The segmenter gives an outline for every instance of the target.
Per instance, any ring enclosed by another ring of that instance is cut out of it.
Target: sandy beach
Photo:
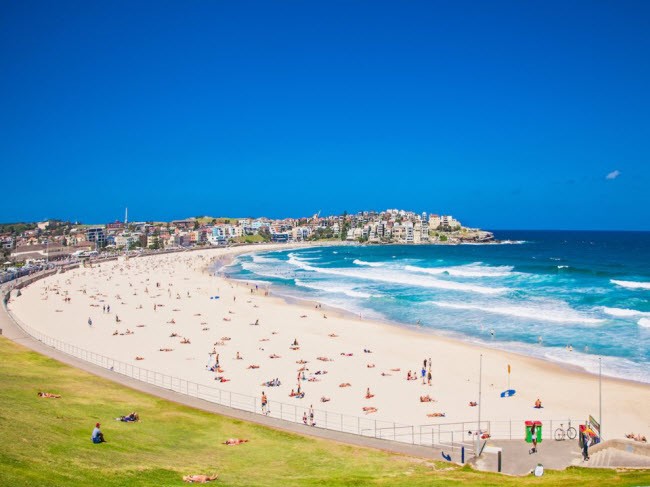
[[[335,412],[409,425],[475,421],[479,411],[469,403],[478,401],[479,358],[482,353],[482,420],[552,420],[567,418],[583,422],[590,414],[598,418],[598,377],[581,371],[489,348],[483,348],[405,327],[364,320],[347,313],[317,308],[315,304],[291,304],[251,284],[231,282],[214,275],[214,264],[237,253],[266,250],[261,244],[254,248],[214,249],[119,260],[48,277],[22,290],[22,296],[12,298],[8,308],[21,320],[50,337],[120,360],[203,384],[253,396],[267,395],[271,408],[275,401]],[[607,439],[624,437],[627,432],[650,434],[650,386],[621,380],[602,378],[603,432]],[[423,382],[420,374],[424,360],[431,360],[431,385]],[[507,365],[511,365],[510,385],[517,395],[504,399],[499,396],[507,387]],[[261,384],[279,378],[281,386],[267,387]],[[289,397],[300,386],[304,398]],[[210,371],[218,354],[220,370]],[[532,407],[538,397],[542,401],[543,409]],[[418,375],[415,380],[406,380],[409,371]],[[421,396],[430,396],[432,402],[421,402]],[[430,417],[437,412],[445,417]]]

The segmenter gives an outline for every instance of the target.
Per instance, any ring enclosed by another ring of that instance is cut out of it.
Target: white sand
[[[362,417],[364,405],[379,408],[370,418],[410,425],[476,421],[478,410],[467,403],[478,400],[479,354],[483,354],[482,418],[486,420],[533,419],[544,420],[566,418],[585,420],[589,414],[598,417],[598,377],[515,354],[475,346],[402,327],[360,320],[343,313],[323,312],[308,306],[291,305],[278,298],[264,296],[264,290],[251,294],[249,287],[212,276],[208,265],[230,253],[252,251],[248,248],[206,250],[139,258],[76,270],[46,278],[23,290],[22,297],[13,299],[9,309],[24,322],[50,336],[66,342],[132,364],[221,389],[258,397],[264,389],[270,400],[319,409]],[[606,438],[621,437],[628,432],[650,434],[650,385],[605,378],[603,382],[603,427]],[[424,358],[433,358],[433,386],[405,380],[408,370],[420,371]],[[318,377],[319,382],[300,381],[305,399],[289,398],[289,391],[296,388],[299,359],[307,360],[307,377]],[[232,338],[216,347],[224,374],[206,371],[209,354],[220,337]],[[512,365],[511,387],[518,392],[513,398],[503,399],[498,396],[507,386],[506,364]],[[282,381],[281,387],[261,387],[262,382],[278,377]],[[421,404],[418,397],[428,393],[438,402]],[[427,418],[431,412],[446,412],[445,418]],[[538,396],[545,406],[540,411],[532,407]],[[215,382],[215,374],[232,380],[225,383]],[[289,349],[295,337],[301,348],[296,351]],[[116,329],[123,334],[128,328],[135,334],[112,336]],[[102,313],[102,305],[111,304],[111,314]],[[318,356],[330,357],[333,362],[320,362]],[[364,399],[368,386],[375,397]],[[321,396],[331,397],[331,402],[320,403]],[[311,375],[319,370],[327,370],[327,375]],[[191,340],[190,344],[179,343],[184,336]],[[160,352],[159,348],[173,348],[172,352]],[[70,304],[63,301],[66,294],[72,298]],[[260,365],[259,369],[247,369],[250,364]],[[340,383],[350,383],[352,387],[340,388]],[[239,350],[244,360],[234,359]],[[273,352],[282,358],[268,358]],[[267,247],[255,246],[257,252]],[[350,358],[340,353],[354,353]]]

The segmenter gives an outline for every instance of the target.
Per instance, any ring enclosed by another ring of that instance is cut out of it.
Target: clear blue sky
[[[400,1],[388,2],[244,1],[68,2],[5,0],[0,8],[0,160],[2,171],[0,222],[54,218],[99,222],[122,218],[126,205],[132,220],[168,219],[199,215],[284,217],[392,207],[452,214],[466,223],[487,228],[650,229],[650,1]]]

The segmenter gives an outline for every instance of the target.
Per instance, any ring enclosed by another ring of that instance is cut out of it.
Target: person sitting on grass
[[[183,476],[183,481],[190,483],[205,483],[216,480],[218,476],[217,473],[211,476],[200,474],[189,475]]]
[[[94,444],[98,444],[100,443],[107,442],[106,441],[103,434],[100,429],[100,423],[96,423],[95,427],[93,430],[91,439]]]

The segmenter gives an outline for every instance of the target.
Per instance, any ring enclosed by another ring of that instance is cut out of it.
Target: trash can
[[[542,443],[542,423],[539,421],[525,421],[525,441],[528,443],[532,443],[532,434],[531,430],[533,425],[537,426],[536,427],[536,432],[535,434],[537,443]]]

